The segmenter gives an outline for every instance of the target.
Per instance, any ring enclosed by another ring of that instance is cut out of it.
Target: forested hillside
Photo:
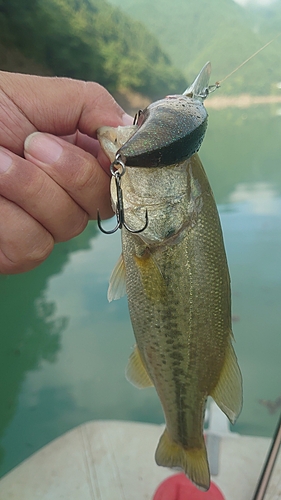
[[[210,60],[212,64],[212,82],[222,79],[246,59],[281,31],[281,0],[278,0],[268,7],[258,8],[253,5],[245,8],[230,0],[152,0],[109,0],[112,4],[120,6],[127,14],[140,21],[158,38],[162,48],[166,51],[177,68],[183,72],[189,81],[193,79],[206,61]],[[231,77],[225,81],[222,89],[223,93],[237,94],[242,93],[263,94],[280,93],[276,84],[281,81],[281,36],[274,42]]]
[[[212,69],[211,83],[220,80],[280,31],[281,21],[281,0],[265,8],[250,7],[244,8],[229,0],[152,0],[58,0],[0,0],[0,69],[49,75],[65,76],[98,81],[114,93],[121,90],[123,94],[133,90],[154,99],[169,93],[181,92],[196,75],[206,61],[211,59]],[[241,93],[262,94],[281,93],[277,86],[281,79],[281,36],[267,48],[223,83],[223,93],[237,94]]]
[[[151,34],[137,21],[133,21],[117,8],[110,5],[104,0],[0,0],[0,69],[4,70],[56,75],[97,81],[105,86],[111,91],[131,89],[154,98],[169,93],[182,91],[186,85],[186,80],[180,71],[175,69],[168,56],[164,53],[155,37]]]

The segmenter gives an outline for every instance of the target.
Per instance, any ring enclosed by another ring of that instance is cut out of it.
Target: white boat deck
[[[163,426],[139,423],[116,421],[95,421],[81,425],[55,440],[30,457],[0,480],[0,500],[152,500],[153,495],[159,484],[174,472],[157,466],[154,461],[154,454],[158,440],[163,430]],[[207,433],[207,442],[210,454],[211,470],[219,473],[212,477],[213,482],[219,487],[227,500],[251,500],[270,444],[270,439],[231,434],[221,426],[217,434],[210,421],[210,429]],[[281,498],[281,460],[278,458],[270,485],[265,500],[276,500]]]

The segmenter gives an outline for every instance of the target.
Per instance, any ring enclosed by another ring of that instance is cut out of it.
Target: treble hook
[[[97,223],[99,228],[103,233],[108,234],[112,234],[124,226],[126,230],[130,232],[135,234],[140,233],[146,229],[148,225],[148,214],[146,208],[145,223],[144,227],[138,230],[133,230],[126,224],[124,214],[123,194],[121,186],[121,178],[125,172],[125,165],[120,159],[118,154],[115,159],[113,163],[111,164],[110,169],[112,175],[115,179],[117,195],[116,212],[117,223],[114,229],[107,231],[103,229],[101,225],[101,221],[99,211],[97,213]],[[117,164],[122,168],[120,173],[118,169],[114,170],[114,169]]]

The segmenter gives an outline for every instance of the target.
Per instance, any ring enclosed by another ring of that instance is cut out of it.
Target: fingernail
[[[133,123],[133,118],[129,115],[126,113],[124,113],[122,117],[123,124],[126,126],[134,124]]]
[[[39,132],[35,132],[26,138],[25,143],[25,152],[29,155],[43,163],[48,165],[55,163],[60,157],[62,153],[63,149],[61,145],[57,141],[51,137],[45,134]]]
[[[11,165],[13,161],[12,157],[4,152],[4,151],[0,149],[0,173],[3,173],[7,171]]]

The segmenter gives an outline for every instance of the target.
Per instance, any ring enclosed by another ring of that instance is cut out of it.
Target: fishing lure
[[[190,87],[181,95],[172,95],[151,104],[142,111],[139,111],[135,118],[136,131],[130,139],[117,151],[115,159],[110,168],[111,172],[115,179],[117,195],[116,211],[117,223],[114,229],[107,231],[102,227],[99,212],[97,216],[98,227],[104,234],[112,234],[123,226],[132,233],[139,233],[145,230],[148,224],[148,215],[146,210],[145,223],[141,229],[134,230],[126,225],[124,214],[121,178],[125,171],[125,166],[146,168],[161,167],[178,163],[187,159],[198,151],[204,138],[207,127],[208,114],[203,104],[204,99],[217,88],[217,85],[209,86],[209,81],[211,70],[211,65],[208,61],[202,69]]]
[[[111,165],[110,170],[112,175],[115,179],[117,195],[116,213],[117,223],[114,229],[107,231],[102,228],[99,210],[97,216],[98,227],[104,234],[112,234],[124,226],[129,232],[140,233],[146,229],[148,224],[148,215],[146,209],[145,222],[142,228],[134,230],[127,225],[125,220],[121,182],[121,177],[125,172],[126,164],[130,167],[150,168],[161,167],[178,163],[189,158],[198,151],[203,141],[206,132],[208,120],[208,114],[204,105],[204,101],[210,94],[220,87],[223,82],[237,71],[281,35],[279,33],[221,80],[210,86],[211,63],[207,61],[190,87],[188,87],[182,95],[170,95],[147,106],[144,110],[140,110],[135,116],[134,123],[137,127],[135,132],[116,153],[115,159]]]
[[[151,104],[146,108],[138,113],[135,119],[135,124],[139,127],[131,138],[121,147],[117,153],[125,164],[134,167],[161,167],[177,163],[188,158],[198,151],[204,138],[207,127],[207,121],[208,115],[203,102],[210,92],[209,81],[211,70],[211,65],[208,61],[202,69],[191,86],[187,88],[182,95],[170,95],[165,98]]]

